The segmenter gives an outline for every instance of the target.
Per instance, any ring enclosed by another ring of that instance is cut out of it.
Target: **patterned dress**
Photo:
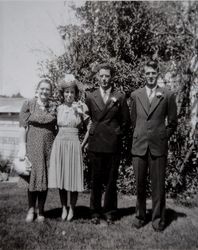
[[[64,189],[68,191],[77,191],[79,192],[84,190],[83,179],[83,160],[82,156],[81,147],[78,134],[78,129],[81,124],[83,119],[85,120],[88,119],[88,115],[86,115],[87,110],[87,106],[84,104],[78,108],[75,103],[70,107],[64,104],[60,105],[58,108],[57,120],[59,131],[53,144],[50,160],[49,177],[48,182],[49,188],[55,188]]]
[[[55,136],[56,119],[55,106],[52,102],[47,107],[43,107],[39,105],[36,99],[35,99],[25,101],[22,107],[20,114],[20,126],[28,128],[26,143],[27,154],[26,154],[28,158],[32,164],[32,168],[31,173],[29,177],[20,177],[19,181],[18,183],[19,187],[24,187],[29,189],[29,191],[43,191],[47,190],[48,186],[48,172],[49,160],[51,149]]]

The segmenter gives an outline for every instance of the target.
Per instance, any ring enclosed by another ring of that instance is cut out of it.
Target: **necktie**
[[[108,95],[107,91],[104,91],[103,94],[103,100],[105,104],[106,104],[106,103],[108,99]]]
[[[149,101],[151,104],[153,97],[153,93],[154,93],[153,89],[150,89],[149,97]]]

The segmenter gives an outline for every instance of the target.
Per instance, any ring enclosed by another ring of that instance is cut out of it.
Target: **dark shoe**
[[[160,232],[164,231],[165,227],[165,224],[163,223],[159,223],[158,225],[152,224],[152,226],[154,230],[154,231],[159,232]]]
[[[135,218],[134,223],[133,221],[133,226],[137,229],[139,229],[144,226],[145,226],[146,223],[145,220],[140,220],[142,219]]]

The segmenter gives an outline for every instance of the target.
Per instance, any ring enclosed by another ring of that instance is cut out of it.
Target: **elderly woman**
[[[49,188],[59,188],[60,199],[62,206],[62,220],[71,221],[74,215],[74,209],[77,201],[78,193],[84,191],[83,180],[83,162],[82,153],[81,149],[83,148],[85,144],[87,139],[87,134],[84,139],[81,146],[78,135],[78,130],[84,121],[88,121],[88,115],[84,114],[87,112],[87,106],[81,102],[77,102],[79,91],[76,81],[73,81],[63,81],[60,86],[63,102],[57,109],[57,122],[59,131],[53,144],[50,160],[49,177],[48,182]],[[69,212],[67,212],[67,194],[69,194]]]
[[[35,218],[35,212],[36,202],[38,199],[38,214],[37,218],[38,222],[43,222],[45,218],[44,215],[44,205],[46,200],[48,185],[48,165],[52,144],[54,140],[55,136],[56,118],[55,111],[55,107],[53,103],[49,99],[51,95],[52,91],[52,87],[51,83],[47,79],[43,79],[38,83],[37,90],[37,98],[25,101],[22,107],[20,114],[20,126],[22,127],[20,148],[19,153],[19,158],[22,160],[27,156],[32,165],[30,176],[21,176],[18,183],[20,187],[24,187],[28,189],[28,195],[29,209],[26,218],[26,222],[32,222]]]

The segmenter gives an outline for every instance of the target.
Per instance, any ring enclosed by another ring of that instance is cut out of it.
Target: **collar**
[[[49,102],[48,101],[44,102],[39,98],[37,98],[37,103],[41,106],[45,107],[48,106]]]
[[[146,91],[148,96],[149,96],[151,89],[149,88],[145,85]],[[152,89],[153,93],[155,93],[158,86],[157,85],[153,88]]]
[[[112,89],[112,87],[111,87],[104,91],[105,90],[101,87],[99,88],[100,90],[100,92],[102,96],[107,95],[109,96]]]

